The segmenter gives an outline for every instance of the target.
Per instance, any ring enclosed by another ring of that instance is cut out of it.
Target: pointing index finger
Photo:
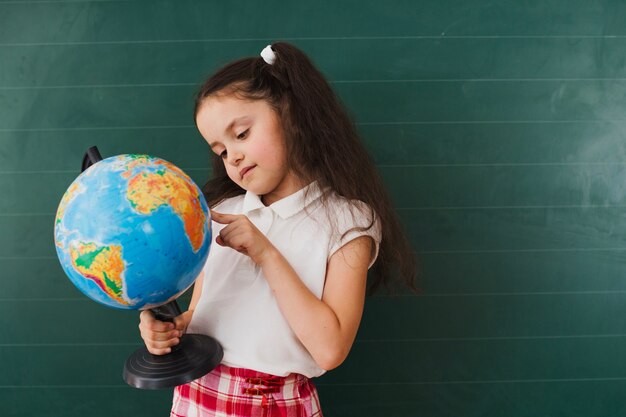
[[[210,211],[212,220],[218,223],[223,224],[229,224],[236,220],[236,215],[219,213],[212,210]]]

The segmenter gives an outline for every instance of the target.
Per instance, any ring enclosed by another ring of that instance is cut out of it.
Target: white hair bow
[[[276,56],[270,45],[268,45],[262,50],[261,54],[260,54],[266,63],[272,65],[275,61],[276,60]]]

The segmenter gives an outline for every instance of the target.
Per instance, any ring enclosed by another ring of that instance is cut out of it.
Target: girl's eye
[[[237,134],[237,139],[244,139],[246,137],[249,130],[250,129],[247,129],[241,133],[238,136]]]

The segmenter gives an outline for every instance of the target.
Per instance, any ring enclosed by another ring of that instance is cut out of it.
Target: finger
[[[152,313],[148,310],[144,310],[140,315],[140,328],[144,328],[147,330],[155,332],[166,332],[171,330],[175,328],[174,324],[169,322],[164,322],[156,319]]]
[[[174,318],[175,329],[181,332],[181,333],[185,331],[187,326],[187,321],[184,319],[182,313],[181,315]]]
[[[239,225],[237,224],[229,224],[220,230],[217,237],[216,238],[216,242],[219,237],[218,245],[219,244],[222,246],[230,246],[231,235],[232,236],[233,236],[233,232],[235,232],[239,229]]]
[[[229,230],[227,234],[222,234],[220,235],[223,242],[228,246],[234,249],[238,249],[243,246],[245,246],[247,235],[245,230],[235,228],[234,230]]]
[[[174,328],[174,323],[164,323],[169,326],[165,329],[161,326],[162,322],[155,320],[156,324],[152,325],[153,326],[148,325],[144,322],[140,323],[139,327],[142,338],[146,340],[165,340],[179,336],[179,330]],[[156,326],[157,330],[154,330]]]
[[[218,236],[215,241],[222,246],[233,247],[233,238],[234,238],[241,233],[236,226],[230,225],[224,228],[220,231]],[[220,242],[217,242],[218,237]]]
[[[182,336],[182,330],[177,329],[166,332],[155,332],[144,329],[140,329],[141,336],[144,341],[155,342],[165,342]]]
[[[216,223],[224,224],[228,224],[234,222],[238,217],[238,215],[226,214],[216,212],[212,210],[210,211],[212,220],[218,222]]]
[[[222,240],[226,242],[230,241],[235,236],[240,236],[241,234],[255,232],[255,227],[250,221],[243,221],[234,222],[222,228],[218,233]]]
[[[167,354],[171,352],[171,348],[163,349],[156,349],[149,346],[146,346],[147,349],[149,353],[153,354],[158,356]]]
[[[158,355],[166,354],[171,352],[171,347],[176,345],[180,343],[179,337],[171,337],[183,332],[176,331],[176,334],[170,333],[165,340],[158,340],[152,339],[161,337],[161,334],[155,334],[142,332],[142,338],[147,349],[150,353]]]
[[[151,325],[152,323],[155,319],[153,315],[150,311],[146,310],[144,310],[140,312],[140,323],[144,324],[145,325]]]
[[[179,339],[173,339],[166,342],[156,342],[146,343],[146,347],[149,352],[156,355],[161,355],[166,354],[171,352],[171,348],[179,343]]]
[[[237,224],[228,224],[228,225],[224,227],[220,230],[218,234],[222,239],[223,241],[228,240],[228,237],[230,233],[237,228]]]

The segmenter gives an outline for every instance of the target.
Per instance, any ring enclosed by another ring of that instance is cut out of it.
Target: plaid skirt
[[[175,388],[172,408],[170,417],[314,417],[322,417],[317,391],[313,383],[305,376],[296,373],[285,377],[280,377],[243,368],[234,368],[221,365],[210,373],[192,382]]]

